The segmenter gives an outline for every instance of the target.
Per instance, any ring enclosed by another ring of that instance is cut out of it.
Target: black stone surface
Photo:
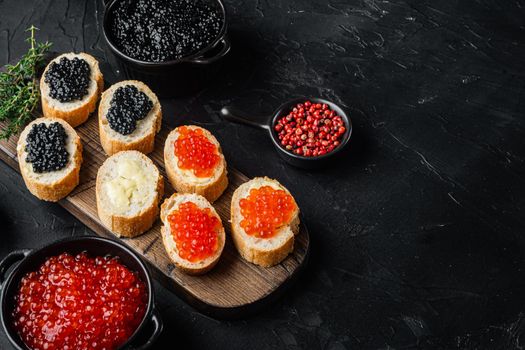
[[[198,313],[157,284],[158,302],[167,327],[156,348],[219,349],[517,349],[524,346],[525,314],[525,229],[525,139],[525,1],[336,0],[302,1],[227,0],[227,6],[233,50],[221,76],[209,88],[189,98],[163,101],[167,124],[197,123],[211,129],[221,142],[229,163],[250,176],[265,175],[277,178],[292,191],[302,209],[312,236],[312,256],[306,273],[284,297],[255,316],[239,321],[216,321]],[[311,172],[290,168],[279,159],[265,132],[221,122],[217,113],[222,105],[232,104],[256,114],[268,114],[284,100],[301,95],[323,96],[343,105],[353,118],[354,134],[349,155],[332,168]],[[39,38],[54,41],[54,51],[86,51],[100,60],[102,70],[111,83],[121,78],[110,73],[99,28],[103,11],[102,1],[48,0],[4,0],[0,2],[0,64],[5,64],[27,50],[24,29],[34,24],[40,28]],[[1,234],[0,257],[17,248],[36,247],[62,237],[92,233],[58,205],[40,202],[27,193],[19,174],[0,164],[0,218]],[[10,348],[5,336],[1,335],[0,349]]]

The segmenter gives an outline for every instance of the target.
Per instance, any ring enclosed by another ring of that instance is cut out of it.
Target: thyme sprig
[[[0,133],[0,139],[6,139],[19,132],[24,125],[34,118],[34,112],[37,107],[40,100],[40,94],[37,76],[37,69],[44,61],[44,56],[52,44],[48,42],[42,43],[37,43],[35,37],[36,27],[32,26],[25,31],[30,32],[30,36],[26,40],[31,46],[27,53],[25,53],[17,64],[13,65],[6,65],[4,71],[0,73],[0,122],[5,122]]]

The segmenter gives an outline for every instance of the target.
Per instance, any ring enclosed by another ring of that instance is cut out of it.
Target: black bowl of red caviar
[[[221,0],[197,0],[193,1],[179,0],[106,0],[102,29],[107,47],[111,53],[111,61],[118,71],[123,73],[127,79],[139,80],[145,83],[160,97],[172,97],[188,95],[200,90],[209,84],[221,66],[222,60],[230,51],[231,45],[227,35],[227,21],[225,8]]]
[[[109,239],[88,236],[72,238],[56,242],[36,250],[21,250],[12,252],[0,262],[1,320],[5,332],[12,345],[18,350],[45,349],[77,349],[81,348],[108,349],[150,348],[162,331],[162,321],[158,312],[155,308],[152,282],[147,267],[135,253],[122,244]]]
[[[267,130],[274,145],[282,159],[292,165],[300,168],[309,169],[324,167],[341,156],[347,146],[352,134],[352,125],[351,120],[342,108],[330,101],[320,98],[306,98],[302,97],[288,101],[275,110],[271,117],[262,117],[263,121],[257,121],[237,111],[231,107],[225,107],[221,110],[221,114],[226,120],[246,124]]]

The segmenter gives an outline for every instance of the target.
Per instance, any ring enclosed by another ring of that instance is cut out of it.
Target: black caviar
[[[47,83],[50,89],[49,96],[63,103],[82,99],[88,92],[90,81],[91,69],[88,63],[83,59],[76,57],[70,59],[63,57],[57,62],[53,62],[50,66],[45,75],[45,83]]]
[[[126,0],[118,2],[114,8],[110,30],[116,45],[122,52],[133,58],[150,62],[160,62],[177,59],[194,53],[211,44],[218,36],[224,21],[222,12],[215,4],[201,0]]]
[[[63,126],[59,122],[55,122],[48,125],[44,123],[34,124],[27,136],[25,150],[27,153],[26,162],[31,163],[33,167],[33,171],[37,173],[41,173],[61,170],[65,167],[68,161],[69,155],[68,151],[66,150],[67,134]]]
[[[131,134],[136,128],[137,121],[145,118],[153,107],[153,103],[145,93],[139,90],[136,86],[130,85],[126,85],[116,89],[110,102],[110,107],[106,117],[109,123],[110,128],[123,135]]]

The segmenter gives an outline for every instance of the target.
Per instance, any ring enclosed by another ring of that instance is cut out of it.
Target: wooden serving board
[[[176,269],[165,252],[160,234],[161,223],[158,219],[153,228],[137,238],[120,239],[148,262],[155,277],[189,303],[202,312],[214,317],[240,317],[247,312],[255,310],[269,301],[285,288],[301,269],[307,259],[309,248],[309,234],[303,223],[300,232],[296,237],[294,250],[282,263],[270,268],[262,268],[247,262],[240,257],[233,244],[229,233],[230,203],[234,190],[249,178],[236,170],[229,167],[228,174],[230,184],[226,191],[213,205],[220,215],[227,234],[226,246],[218,264],[208,273],[202,276],[188,276]],[[80,175],[80,183],[70,195],[59,203],[93,231],[102,236],[117,238],[102,225],[97,214],[95,191],[96,176],[99,167],[106,158],[99,141],[97,116],[93,114],[87,122],[76,128],[83,145],[83,162]],[[149,155],[158,167],[165,179],[166,198],[174,192],[165,175],[163,157],[164,142],[169,132],[165,126],[157,136],[155,151]],[[13,137],[8,141],[0,141],[0,158],[18,172],[19,170],[16,153],[17,137]]]

